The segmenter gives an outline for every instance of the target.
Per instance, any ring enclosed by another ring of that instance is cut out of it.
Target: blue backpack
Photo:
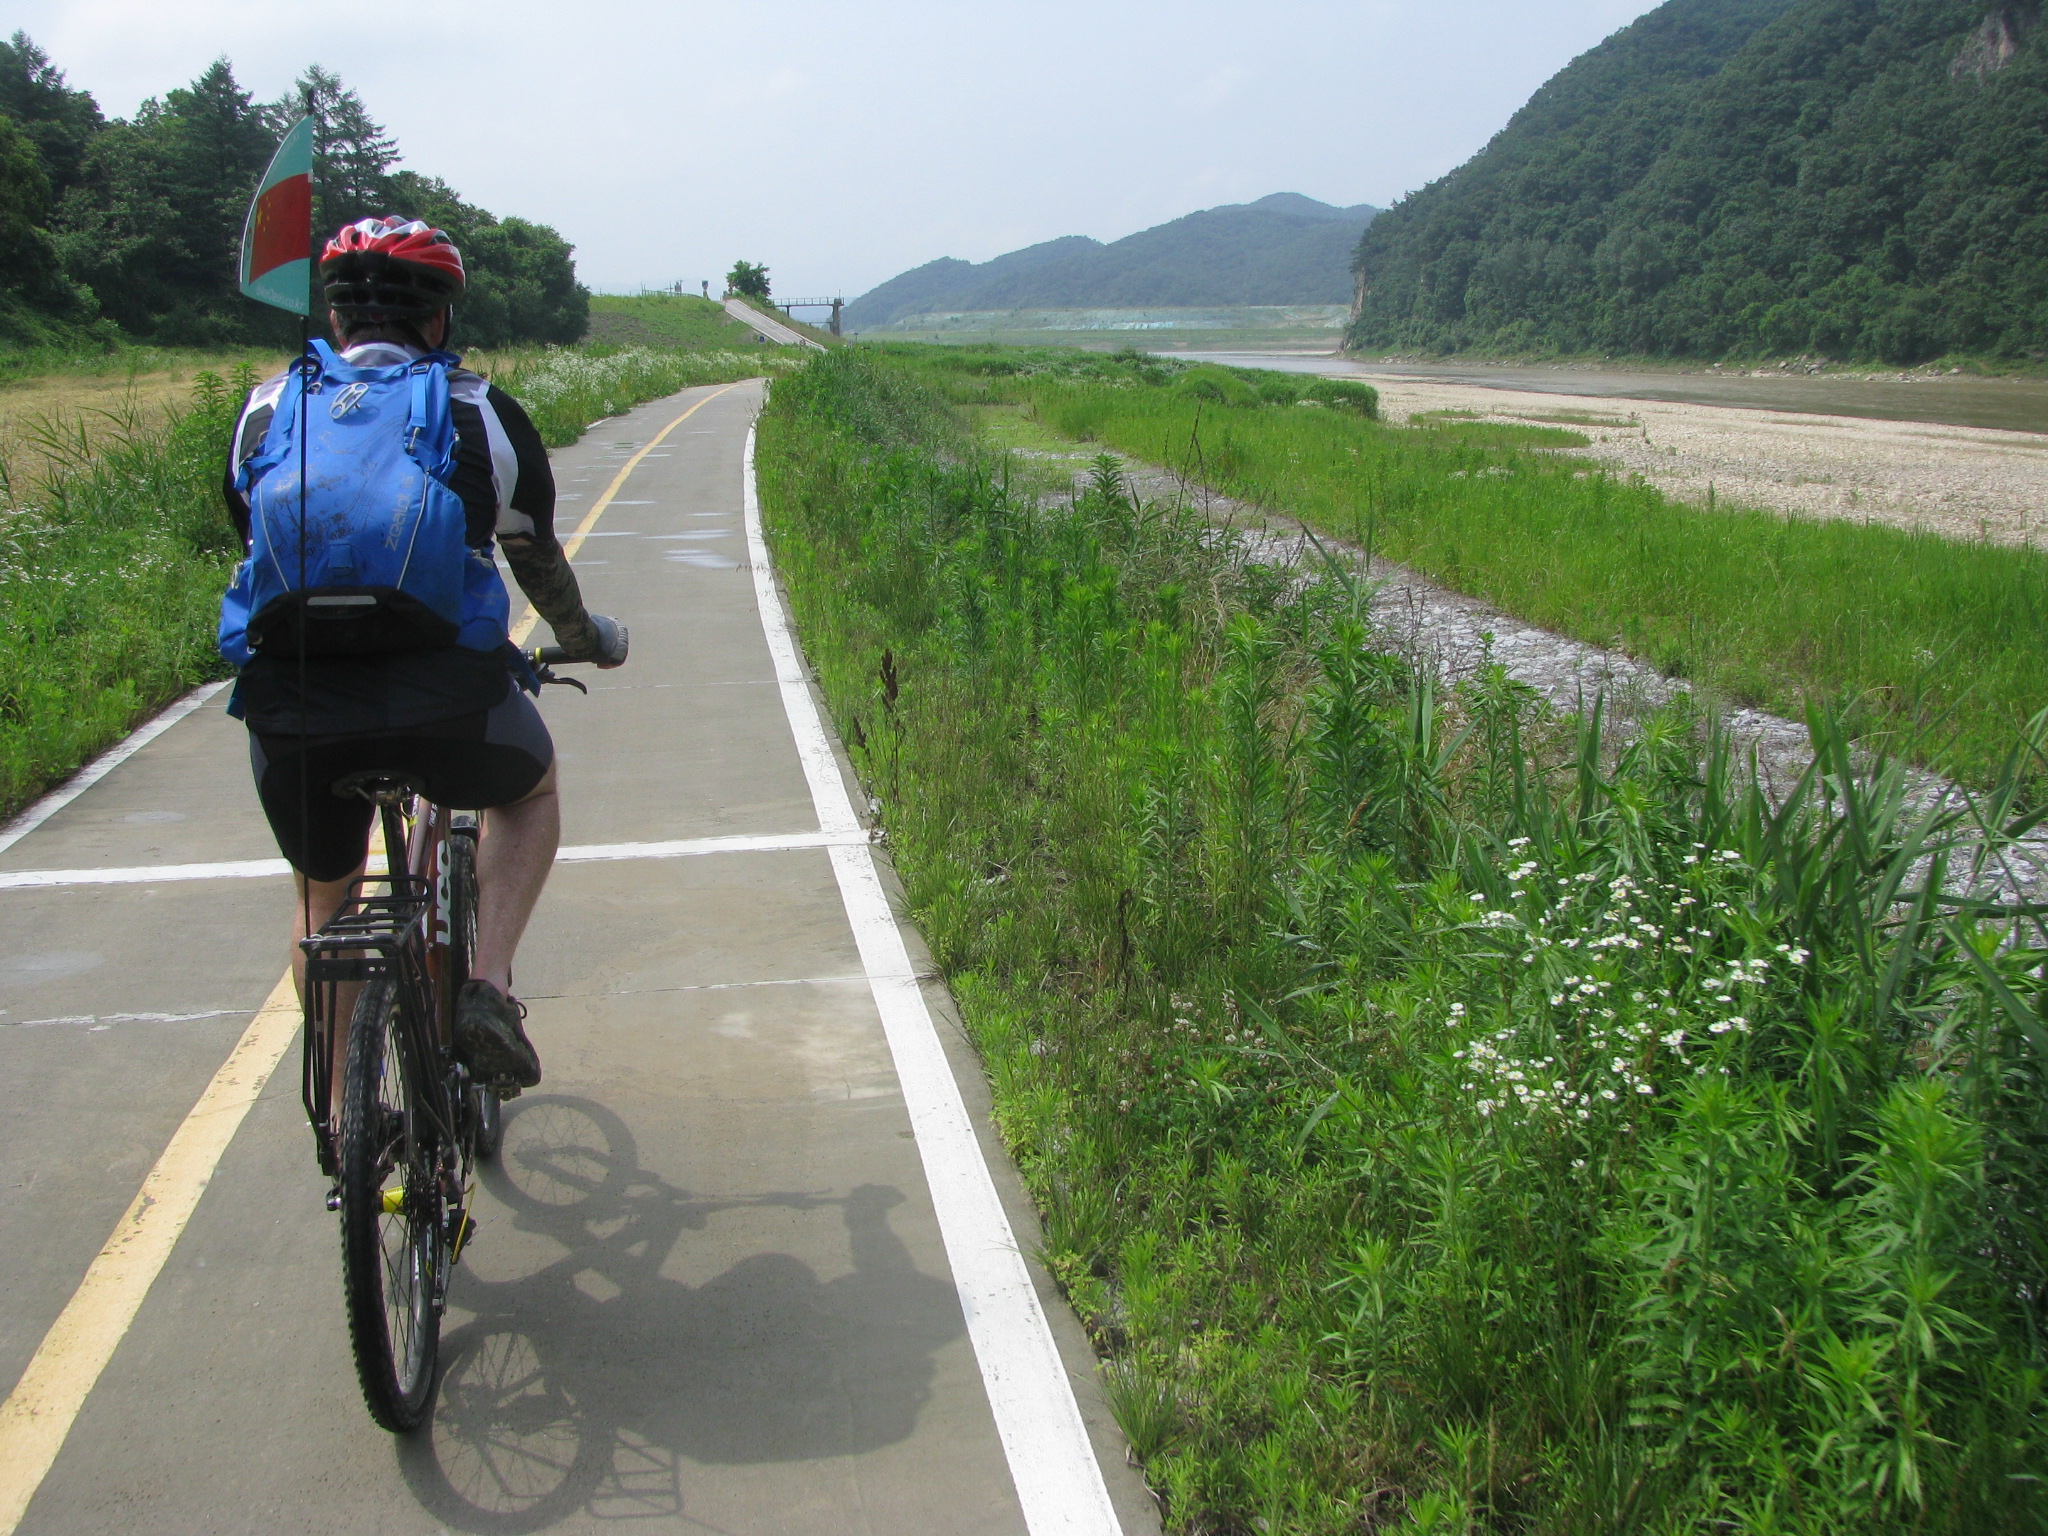
[[[223,599],[219,633],[220,654],[239,668],[259,654],[316,657],[363,656],[457,645],[490,652],[506,645],[509,599],[489,548],[470,548],[464,504],[448,483],[456,463],[456,435],[449,403],[447,369],[456,359],[436,351],[405,365],[353,368],[317,339],[310,359],[295,366],[277,400],[261,449],[239,469],[235,483],[250,505],[250,549]]]

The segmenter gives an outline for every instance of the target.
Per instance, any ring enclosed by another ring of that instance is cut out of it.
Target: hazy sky
[[[1552,72],[1653,5],[1641,0],[1092,0],[869,0],[579,0],[300,4],[284,0],[11,0],[0,26],[25,29],[112,116],[191,78],[222,53],[260,98],[276,97],[308,61],[334,69],[398,138],[409,167],[444,177],[471,201],[552,224],[576,245],[583,280],[601,290],[719,277],[736,257],[767,262],[778,294],[857,292],[941,254],[976,260],[1066,233],[1112,239],[1196,209],[1290,189],[1334,203],[1388,203],[1449,170],[1479,148]]]

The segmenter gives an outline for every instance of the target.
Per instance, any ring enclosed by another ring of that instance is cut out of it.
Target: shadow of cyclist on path
[[[485,1180],[522,1229],[553,1239],[565,1255],[524,1278],[492,1284],[459,1270],[453,1304],[476,1315],[444,1338],[439,1403],[428,1431],[398,1442],[401,1466],[415,1496],[434,1517],[459,1530],[511,1533],[540,1530],[580,1510],[603,1520],[678,1518],[686,1499],[681,1460],[730,1465],[804,1461],[867,1451],[908,1437],[929,1394],[934,1352],[964,1331],[954,1286],[918,1271],[887,1219],[904,1197],[893,1186],[863,1185],[840,1197],[778,1192],[725,1201],[700,1199],[639,1167],[632,1133],[613,1111],[586,1099],[552,1096],[525,1099],[508,1112],[504,1150]],[[684,1233],[708,1230],[724,1213],[767,1208],[806,1212],[836,1209],[844,1225],[853,1271],[825,1281],[789,1252],[756,1252],[694,1289],[660,1273]]]

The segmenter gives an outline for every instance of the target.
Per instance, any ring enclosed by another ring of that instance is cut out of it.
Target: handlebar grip
[[[556,665],[589,663],[604,667],[622,665],[626,659],[629,646],[628,630],[623,623],[602,614],[589,615],[597,629],[601,651],[599,655],[572,655],[559,645],[544,646],[528,652],[528,658],[534,666],[543,668]]]

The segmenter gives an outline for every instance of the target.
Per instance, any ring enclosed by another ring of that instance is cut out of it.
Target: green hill
[[[1200,211],[1107,244],[1082,236],[1063,237],[975,264],[945,257],[890,279],[846,306],[847,328],[870,331],[909,316],[944,310],[971,310],[1324,304],[1345,302],[1351,287],[1345,270],[1352,245],[1377,212],[1369,206],[1335,208],[1298,194],[1280,192],[1250,203]]]
[[[1347,344],[1354,349],[1604,352],[1678,357],[1796,353],[1908,363],[1957,352],[2036,361],[2048,354],[2048,71],[2035,0],[1671,0],[1560,71],[1477,157],[1375,220],[1354,253],[1357,293]]]

